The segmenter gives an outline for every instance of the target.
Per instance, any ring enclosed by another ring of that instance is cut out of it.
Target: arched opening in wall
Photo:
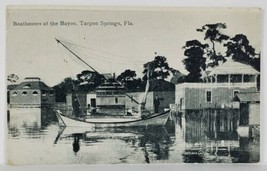
[[[42,91],[42,96],[46,96],[46,92],[44,91]]]
[[[38,94],[38,92],[37,91],[33,91],[32,95],[33,94],[35,96],[39,95]]]
[[[54,94],[54,92],[52,91],[50,91],[50,96],[53,96]]]
[[[13,92],[12,95],[13,96],[17,96],[18,95],[17,92]]]
[[[116,105],[118,102],[118,98],[116,96],[115,101]]]
[[[31,88],[31,85],[29,84],[27,84],[22,88],[27,89]]]
[[[26,96],[27,94],[26,90],[25,92],[24,90],[22,93],[23,96]]]

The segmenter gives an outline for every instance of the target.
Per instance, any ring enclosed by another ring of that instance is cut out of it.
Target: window
[[[180,98],[180,110],[181,110],[184,102],[184,98]]]
[[[229,78],[228,80],[229,76],[230,75],[217,75],[217,82],[220,83],[225,83],[229,82]]]
[[[23,88],[27,89],[31,88],[31,85],[30,84],[26,84]]]
[[[107,90],[106,95],[112,95],[112,92],[108,91]]]
[[[25,92],[24,90],[22,93],[23,96],[26,96],[27,94],[26,90]]]
[[[206,90],[206,101],[207,103],[211,103],[212,101],[212,93],[209,89],[207,92]]]
[[[233,90],[233,97],[240,92],[239,91],[239,90]]]
[[[118,102],[118,98],[116,96],[115,101],[116,105]]]
[[[33,93],[31,93],[35,96],[39,94],[38,93],[37,91],[33,91]]]
[[[44,91],[42,91],[42,96],[46,96],[46,92]]]
[[[244,82],[255,82],[255,75],[244,75]]]
[[[233,83],[241,83],[242,81],[242,75],[238,74],[234,74],[230,76],[230,82]]]
[[[17,92],[13,92],[12,95],[13,96],[17,96]]]

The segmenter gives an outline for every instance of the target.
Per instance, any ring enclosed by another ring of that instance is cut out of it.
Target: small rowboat
[[[126,120],[119,119],[118,121],[114,120],[101,119],[87,120],[81,120],[76,118],[72,118],[63,114],[60,110],[56,110],[56,114],[58,118],[59,122],[62,126],[75,127],[82,127],[95,128],[114,127],[128,127],[147,126],[161,126],[165,125],[170,115],[170,110],[168,110],[162,113],[151,115],[144,119],[124,119]]]

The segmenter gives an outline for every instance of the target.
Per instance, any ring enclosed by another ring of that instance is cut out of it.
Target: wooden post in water
[[[214,112],[214,116],[215,120],[214,121],[214,137],[217,138],[217,128],[216,130],[217,124],[216,125],[217,121],[217,111],[215,106]]]

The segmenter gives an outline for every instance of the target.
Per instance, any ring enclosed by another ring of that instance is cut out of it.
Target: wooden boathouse
[[[159,99],[159,106],[158,112],[163,112],[164,110],[164,108],[169,108],[171,103],[172,105],[175,101],[175,86],[173,83],[166,81],[162,79],[158,79],[160,80],[151,80],[150,83],[149,90],[147,94],[147,98],[145,107],[149,112],[153,113],[155,108],[155,105],[154,100],[157,96]],[[126,109],[133,109],[136,111],[138,111],[137,106],[138,108],[137,104],[131,99],[134,99],[139,102],[142,102],[142,98],[143,100],[145,90],[135,90],[137,91],[128,92],[127,94],[133,98],[126,98]]]
[[[175,103],[177,106],[178,110],[184,112],[185,110],[192,109],[220,108],[232,108],[232,99],[237,93],[254,92],[258,91],[257,83],[257,79],[260,73],[251,66],[230,60],[229,60],[224,63],[218,66],[211,71],[208,75],[203,78],[203,82],[193,83],[184,83],[176,85],[175,98]]]

